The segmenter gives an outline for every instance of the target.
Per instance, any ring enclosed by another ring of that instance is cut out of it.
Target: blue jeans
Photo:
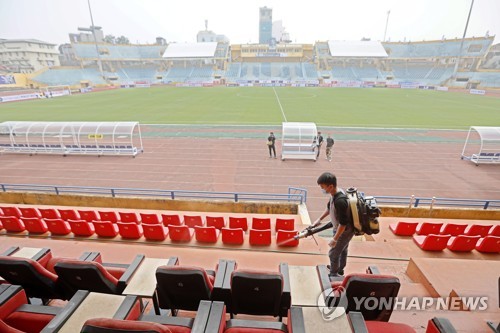
[[[347,226],[343,233],[339,238],[334,248],[330,248],[329,252],[330,264],[330,276],[338,276],[339,271],[343,271],[346,265],[348,253],[348,249],[349,243],[354,235],[354,230],[352,226]],[[336,232],[334,229],[334,236]]]

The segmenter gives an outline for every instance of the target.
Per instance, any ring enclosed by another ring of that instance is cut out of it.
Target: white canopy
[[[332,57],[388,57],[387,53],[384,48],[381,42],[375,41],[328,41],[329,50]]]
[[[494,127],[472,126],[469,130],[463,149],[461,156],[461,159],[469,160],[477,165],[483,163],[500,164],[500,127]]]
[[[205,43],[173,43],[168,46],[162,58],[209,58],[214,57],[218,42],[207,42]]]
[[[488,127],[472,126],[471,129],[475,130],[479,135],[483,141],[496,141],[500,142],[500,127]]]

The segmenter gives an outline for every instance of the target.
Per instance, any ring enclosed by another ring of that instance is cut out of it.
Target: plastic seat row
[[[23,286],[29,297],[40,298],[44,303],[53,298],[66,300],[70,298],[80,289],[86,289],[92,291],[111,294],[121,294],[131,277],[144,257],[139,255],[129,264],[111,264],[103,263],[99,252],[85,252],[78,258],[53,257],[51,251],[45,248],[40,250],[33,258],[29,259],[15,256],[19,247],[12,247],[0,256],[0,276],[9,283]]]
[[[166,227],[162,224],[142,224],[118,222],[114,223],[106,221],[96,221],[88,222],[84,220],[43,219],[38,217],[8,217],[2,216],[0,222],[7,232],[22,232],[27,231],[31,234],[44,234],[48,232],[55,236],[66,236],[71,233],[76,237],[90,237],[95,234],[99,237],[114,238],[119,236],[123,239],[136,240],[143,238],[148,241],[165,241],[168,235],[173,242],[191,242],[194,235],[197,242],[204,243],[217,243],[220,237],[224,245],[243,245],[246,239],[245,232],[240,228],[223,228],[219,230],[212,226],[211,227],[197,226],[191,229],[185,225],[170,225]],[[248,233],[249,245],[270,246],[275,236],[277,246],[291,247],[298,246],[299,242],[293,238],[297,233],[296,231],[278,230],[274,237],[271,230],[258,230],[250,229]]]
[[[129,223],[163,224],[164,226],[175,225],[186,225],[192,228],[196,226],[212,226],[218,229],[225,228],[227,224],[224,217],[216,216],[206,216],[206,224],[201,215],[183,215],[183,220],[178,214],[161,214],[161,217],[154,213],[145,213],[125,212],[105,211],[62,209],[25,207],[5,206],[0,206],[0,216],[14,217],[54,219],[71,220],[84,220],[88,222],[99,221],[108,221],[114,223],[120,222]],[[248,229],[248,221],[247,217],[229,217],[228,228],[241,228],[246,232]],[[271,218],[252,218],[251,228],[259,230],[271,229]],[[294,218],[288,219],[277,218],[274,227],[275,231],[282,230],[294,230]]]
[[[411,236],[415,234],[420,235],[438,234],[456,236],[462,235],[471,236],[477,236],[484,237],[488,235],[493,236],[500,236],[500,225],[485,225],[471,224],[473,225],[449,223],[448,224],[428,222],[424,222],[420,224],[417,222],[409,222],[401,221],[397,223],[388,225],[390,229],[395,235],[404,236]]]
[[[288,264],[279,264],[279,271],[273,272],[238,269],[235,261],[220,260],[214,271],[192,266],[180,266],[178,257],[170,257],[167,265],[158,267],[155,272],[150,272],[156,276],[157,307],[171,310],[174,315],[180,310],[195,311],[201,300],[220,300],[229,305],[232,314],[268,315],[280,318],[286,316],[291,304]],[[20,285],[25,289],[29,297],[41,298],[46,303],[49,298],[69,299],[80,290],[111,294],[121,294],[129,281],[144,259],[144,255],[139,255],[129,264],[114,272],[103,265],[99,252],[86,252],[79,258],[53,258],[49,249],[43,249],[33,260],[16,256],[16,248],[11,248],[8,255],[0,256],[0,276],[9,283]]]
[[[112,318],[94,318],[86,320],[79,331],[83,333],[118,333],[122,332],[143,333],[211,333],[215,332],[226,333],[279,333],[306,332],[306,319],[302,308],[293,306],[290,309],[287,323],[259,320],[260,318],[248,320],[226,318],[226,306],[221,302],[201,301],[196,309],[195,318],[163,316],[147,314],[143,312],[140,299],[136,296],[126,296],[114,314]],[[34,306],[29,304],[26,295],[20,286],[12,285],[0,285],[0,332],[12,333],[37,332],[58,332],[90,294],[88,291],[78,291],[63,308],[52,306]],[[366,321],[360,312],[351,312],[346,316],[353,333],[416,333],[412,328],[404,324],[373,321]],[[431,318],[428,323],[426,333],[449,333],[456,332],[449,320],[442,318]]]
[[[478,235],[473,236],[461,235],[456,236],[431,234],[424,236],[414,235],[413,238],[414,242],[422,249],[428,251],[441,251],[447,248],[454,252],[469,252],[475,249],[476,250],[483,253],[500,253],[500,236],[487,236],[482,238]]]

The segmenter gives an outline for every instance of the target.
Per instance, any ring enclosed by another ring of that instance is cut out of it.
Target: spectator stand
[[[316,147],[315,138],[317,134],[317,129],[315,123],[295,122],[282,122],[282,160],[289,159],[308,159],[316,161]]]
[[[142,138],[138,122],[32,122],[26,121],[14,122],[11,121],[0,123],[0,152],[28,154],[60,154],[64,156],[71,154],[84,155],[122,155],[135,157],[138,153],[143,152]]]
[[[472,126],[469,130],[463,149],[461,156],[462,160],[468,160],[476,164],[477,167],[480,164],[500,164],[500,127],[492,127]]]

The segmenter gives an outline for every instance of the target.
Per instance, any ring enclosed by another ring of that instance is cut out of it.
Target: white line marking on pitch
[[[273,86],[273,90],[277,100],[283,116],[285,122],[287,122],[287,120],[283,109],[279,98],[274,87]]]

